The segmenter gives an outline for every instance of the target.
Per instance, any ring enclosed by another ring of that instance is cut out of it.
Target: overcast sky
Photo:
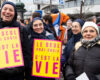
[[[19,2],[19,1],[25,4],[25,8],[27,11],[31,11],[32,10],[33,11],[37,9],[37,7],[33,2],[33,0],[9,0],[7,1],[11,1],[15,3]]]

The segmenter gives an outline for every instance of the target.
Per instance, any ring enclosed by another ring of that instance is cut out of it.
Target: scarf
[[[74,43],[78,42],[81,38],[82,37],[81,33],[77,33],[79,34],[73,34],[72,38],[73,36],[73,39]]]
[[[83,46],[87,48],[92,47],[100,40],[100,36],[97,36],[97,37],[91,40],[89,40],[81,39],[81,42]]]
[[[29,37],[32,39],[36,38],[37,39],[46,39],[46,31],[45,30],[41,33],[40,34],[35,32],[31,27],[30,32],[31,36]]]

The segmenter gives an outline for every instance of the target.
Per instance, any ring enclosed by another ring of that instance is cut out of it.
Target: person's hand
[[[86,72],[87,76],[88,76],[89,80],[98,80],[98,78],[92,73]]]
[[[64,43],[66,45],[68,40],[66,39],[64,39],[63,41],[63,45]]]
[[[68,76],[67,76],[65,80],[76,80],[74,75],[70,75]]]

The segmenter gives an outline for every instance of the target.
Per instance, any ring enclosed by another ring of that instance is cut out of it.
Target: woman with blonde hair
[[[100,80],[100,63],[99,65],[100,61],[100,42],[99,31],[98,26],[94,23],[95,22],[87,21],[83,26],[81,31],[82,35],[83,38],[75,45],[75,52],[74,50],[70,57],[67,63],[65,71],[65,80],[77,80],[75,79],[83,73],[85,73],[89,79],[90,80]]]

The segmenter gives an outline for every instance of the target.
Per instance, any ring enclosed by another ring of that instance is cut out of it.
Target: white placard
[[[85,72],[83,73],[79,76],[75,79],[77,80],[89,80],[89,79]]]

